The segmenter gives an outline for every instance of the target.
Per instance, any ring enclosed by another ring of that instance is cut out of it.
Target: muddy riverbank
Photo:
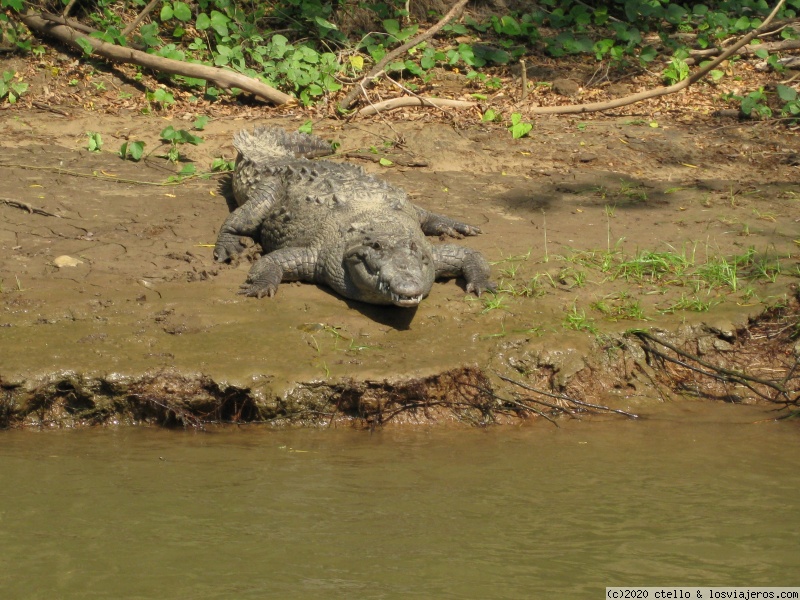
[[[512,141],[504,128],[490,125],[456,129],[446,124],[420,121],[362,124],[316,123],[315,134],[340,143],[339,153],[407,190],[420,206],[482,226],[485,234],[458,242],[482,251],[492,262],[500,293],[477,300],[466,295],[460,281],[441,282],[416,311],[360,305],[308,284],[284,284],[275,298],[255,300],[235,294],[250,265],[217,265],[209,247],[228,211],[223,174],[171,184],[167,178],[185,163],[206,171],[215,157],[233,159],[232,134],[264,119],[213,119],[201,133],[202,144],[184,146],[178,167],[152,154],[137,164],[115,154],[121,143],[143,140],[149,153],[165,126],[192,130],[192,119],[78,114],[70,116],[7,110],[0,114],[2,192],[0,238],[0,417],[1,426],[75,426],[112,423],[201,424],[205,422],[266,421],[279,424],[502,423],[593,409],[586,402],[633,414],[682,395],[731,402],[791,401],[796,398],[798,242],[800,237],[795,134],[766,127],[621,119],[541,119],[532,138]],[[102,152],[86,150],[88,131],[102,134]],[[295,130],[303,121],[286,118],[270,121]],[[374,157],[386,157],[392,165],[381,166]]]

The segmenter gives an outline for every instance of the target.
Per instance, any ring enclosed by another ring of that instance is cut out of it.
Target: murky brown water
[[[517,429],[356,432],[339,430],[271,431],[257,428],[200,434],[150,429],[96,430],[68,432],[5,432],[0,435],[0,547],[2,551],[0,586],[3,598],[491,598],[601,598],[605,585],[796,585],[800,538],[798,456],[800,452],[800,430],[795,423],[751,423],[765,414],[745,407],[691,405],[643,422],[565,423],[561,430],[545,424]]]

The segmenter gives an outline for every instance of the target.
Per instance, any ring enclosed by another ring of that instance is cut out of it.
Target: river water
[[[610,420],[493,428],[487,430],[397,429],[373,433],[340,429],[279,431],[253,427],[199,433],[145,428],[42,432],[0,432],[0,597],[9,599],[138,598],[144,599],[351,598],[602,598],[605,585],[800,585],[799,429],[796,423],[760,421],[769,414],[752,408],[704,404],[684,407],[637,422]]]

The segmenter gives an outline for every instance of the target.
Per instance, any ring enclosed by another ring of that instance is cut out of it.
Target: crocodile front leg
[[[251,191],[249,200],[232,212],[225,221],[220,229],[213,254],[216,262],[225,262],[233,256],[242,252],[246,248],[239,239],[243,236],[256,239],[258,235],[261,225],[278,198],[283,192],[283,183],[277,178],[270,178],[262,181]]]
[[[481,233],[481,228],[460,222],[446,216],[437,214],[426,210],[418,206],[414,205],[416,210],[421,228],[425,234],[434,236],[445,235],[456,238],[475,235]]]
[[[277,250],[261,257],[251,268],[246,281],[241,287],[239,294],[260,298],[274,296],[281,281],[304,281],[313,282],[318,255],[316,251],[308,248],[296,247],[289,247]]]
[[[481,253],[471,249],[452,244],[433,245],[433,257],[436,269],[435,274],[436,278],[456,277],[463,276],[466,281],[466,291],[480,296],[482,292],[487,290],[494,293],[497,287],[495,283],[490,280],[490,266]]]

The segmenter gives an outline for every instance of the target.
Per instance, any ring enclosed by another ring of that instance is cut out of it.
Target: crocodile
[[[253,265],[239,293],[251,297],[273,297],[282,281],[303,281],[326,285],[344,297],[366,303],[414,307],[431,291],[434,279],[464,277],[467,293],[495,292],[496,284],[491,281],[489,264],[479,252],[454,244],[432,244],[426,236],[472,236],[481,232],[480,228],[426,210],[412,203],[403,190],[367,173],[363,168],[352,164],[310,159],[333,153],[331,146],[318,137],[273,127],[257,127],[251,132],[243,129],[233,137],[238,154],[232,181],[233,194],[238,206],[222,224],[214,250],[216,262],[227,262],[247,248],[247,237],[260,243],[263,254]]]

